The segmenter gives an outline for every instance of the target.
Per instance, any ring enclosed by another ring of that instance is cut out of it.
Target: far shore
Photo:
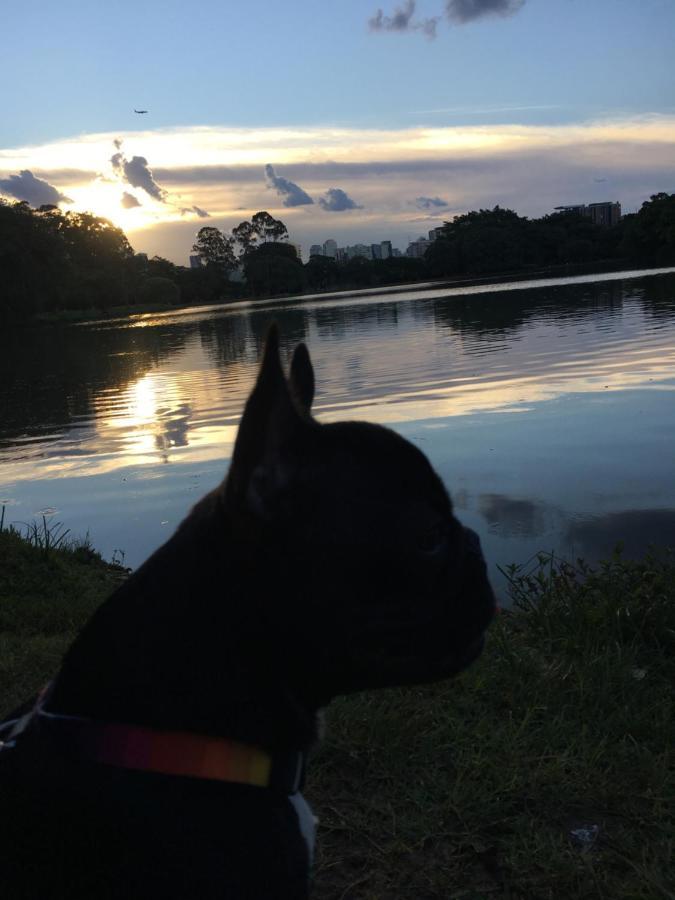
[[[619,276],[630,273],[630,277],[653,274],[664,274],[675,270],[675,266],[659,267],[647,267],[624,260],[619,262],[613,260],[591,265],[568,264],[523,271],[490,274],[486,276],[464,276],[451,279],[446,278],[368,287],[354,287],[341,290],[308,291],[299,294],[264,297],[245,296],[237,298],[226,298],[215,304],[140,304],[112,307],[104,310],[96,308],[79,310],[71,309],[39,314],[24,324],[49,324],[90,322],[100,320],[108,321],[138,315],[172,312],[192,312],[198,309],[243,306],[259,307],[275,304],[294,304],[312,301],[342,300],[375,297],[385,295],[395,295],[412,291],[433,291],[512,284],[527,282],[546,282],[551,279],[573,278],[581,282],[607,279],[612,274]]]

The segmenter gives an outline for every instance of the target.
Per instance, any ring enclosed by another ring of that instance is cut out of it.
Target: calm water
[[[78,534],[88,533],[106,557],[123,550],[127,565],[136,566],[167,537],[194,502],[224,476],[243,404],[254,379],[265,329],[272,317],[281,324],[286,350],[302,339],[308,343],[317,371],[316,414],[319,420],[364,419],[389,425],[424,449],[448,485],[461,519],[479,531],[498,586],[504,586],[495,566],[525,561],[539,550],[598,559],[622,539],[628,554],[640,554],[650,542],[675,543],[675,269],[651,275],[614,274],[595,281],[571,279],[448,290],[436,287],[290,303],[196,309],[81,325],[24,330],[0,336],[0,504],[6,504],[6,522],[28,522],[43,512]]]

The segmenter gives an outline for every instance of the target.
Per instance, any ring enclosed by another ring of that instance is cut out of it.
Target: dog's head
[[[320,425],[310,414],[314,391],[314,375],[308,351],[303,344],[294,351],[288,379],[281,369],[277,328],[269,331],[258,380],[244,410],[229,473],[221,492],[224,508],[242,552],[249,555],[269,593],[265,624],[285,647],[289,666],[299,680],[310,679],[318,698],[373,687],[430,681],[451,676],[466,667],[481,651],[484,632],[494,613],[495,603],[477,537],[454,518],[450,497],[423,452],[388,428],[359,421]]]

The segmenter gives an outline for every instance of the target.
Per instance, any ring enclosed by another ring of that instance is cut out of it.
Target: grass
[[[79,542],[67,539],[68,532],[59,525],[50,527],[44,519],[42,524],[27,525],[24,535],[13,528],[0,529],[0,719],[34,694],[54,675],[66,650],[83,624],[99,604],[127,572],[119,566],[105,563],[91,547],[87,539]]]
[[[581,564],[575,568],[541,556],[534,570],[510,569],[514,609],[499,616],[482,659],[459,679],[434,686],[366,694],[335,702],[328,711],[327,736],[316,755],[306,793],[321,821],[315,895],[325,900],[420,898],[524,898],[597,898],[643,900],[675,897],[672,863],[675,840],[673,758],[672,687],[675,682],[675,560],[671,557],[629,563],[617,556],[594,571]]]
[[[327,735],[313,757],[306,793],[320,819],[313,896],[320,900],[427,900],[603,898],[610,900],[652,900],[675,897],[672,862],[675,833],[673,759],[672,686],[675,681],[675,557],[664,554],[632,563],[616,556],[594,570],[580,563],[575,568],[542,555],[532,568],[509,569],[514,609],[499,616],[482,659],[460,678],[434,686],[384,691],[335,700],[327,713]],[[78,628],[125,571],[105,563],[89,548],[41,546],[10,530],[0,532],[0,716],[40,687],[54,673],[63,652]]]

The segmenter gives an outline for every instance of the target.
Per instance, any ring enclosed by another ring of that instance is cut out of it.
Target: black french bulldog
[[[67,653],[58,676],[10,737],[0,755],[0,890],[11,900],[138,898],[178,899],[307,898],[313,819],[299,792],[306,753],[316,738],[317,711],[339,693],[447,678],[463,670],[479,653],[496,606],[476,536],[456,521],[448,494],[423,453],[384,426],[353,422],[320,425],[310,415],[315,381],[308,351],[301,344],[294,353],[288,380],[280,367],[278,330],[270,329],[258,379],[244,411],[227,480],[198,503],[173,536],[100,607]]]

